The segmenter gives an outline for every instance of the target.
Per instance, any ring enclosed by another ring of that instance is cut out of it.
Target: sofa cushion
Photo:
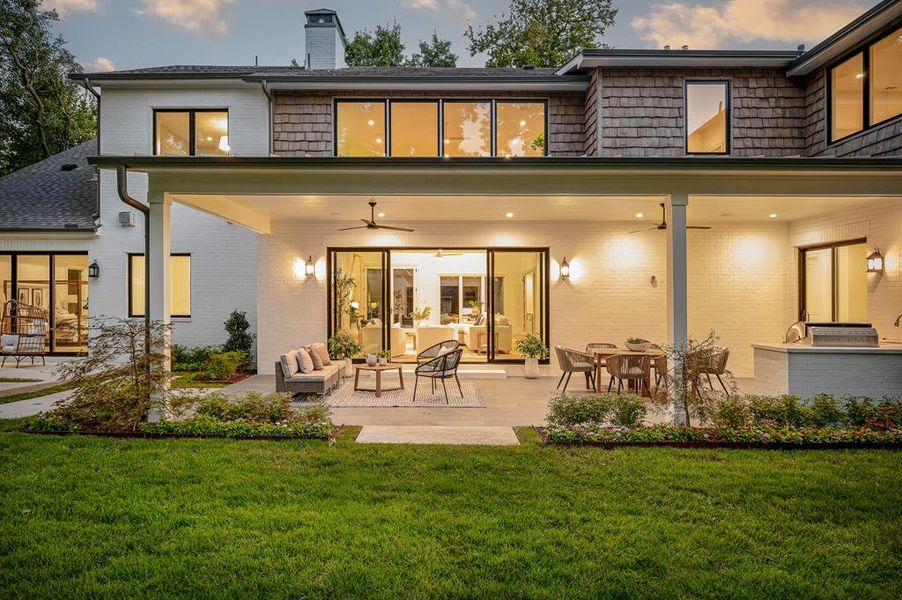
[[[295,382],[325,381],[337,373],[340,369],[340,367],[336,365],[329,365],[318,371],[314,371],[307,373],[298,372],[292,376],[285,379],[286,381]]]
[[[319,356],[321,364],[325,366],[331,365],[332,363],[328,353],[328,350],[325,344],[321,342],[317,342],[310,345],[310,349]]]
[[[297,350],[293,350],[280,356],[280,362],[284,378],[288,378],[298,373],[300,369],[298,362],[297,354]]]
[[[313,372],[315,368],[314,363],[308,351],[302,347],[297,350],[297,355],[296,359],[301,373],[308,374]]]
[[[321,359],[319,355],[313,350],[311,346],[305,346],[303,349],[307,352],[313,362],[313,366],[315,371],[322,370],[323,364]]]

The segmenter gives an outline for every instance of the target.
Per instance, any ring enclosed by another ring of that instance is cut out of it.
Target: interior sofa
[[[473,352],[485,352],[487,348],[487,335],[486,316],[483,312],[474,324],[455,324],[455,329],[463,333],[463,343]],[[512,327],[509,318],[497,312],[495,318],[496,352],[510,353],[513,345]]]
[[[334,390],[340,384],[341,372],[343,364],[333,363],[306,373],[302,372],[297,359],[297,350],[292,350],[281,356],[279,361],[275,363],[276,392],[287,392],[294,395],[303,394],[316,394],[321,396]]]

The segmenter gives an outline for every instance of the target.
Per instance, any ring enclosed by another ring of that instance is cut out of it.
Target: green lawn
[[[619,595],[654,597],[794,596],[901,597],[902,588],[902,454],[891,451],[765,451],[539,447],[531,433],[524,448],[361,446],[350,444],[354,431],[347,431],[335,447],[319,442],[266,442],[211,440],[121,440],[0,433],[0,597],[126,595],[346,597],[591,597]]]

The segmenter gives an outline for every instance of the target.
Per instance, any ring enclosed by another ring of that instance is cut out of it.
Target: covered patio
[[[546,320],[533,326],[550,344],[581,349],[594,341],[621,345],[628,338],[640,337],[665,346],[715,331],[731,352],[729,367],[749,391],[764,377],[756,371],[754,344],[781,344],[785,329],[800,317],[799,249],[831,241],[858,240],[883,252],[884,272],[867,275],[867,315],[887,347],[902,337],[893,326],[902,292],[902,162],[897,159],[548,159],[499,160],[99,157],[92,161],[102,168],[117,168],[121,196],[146,186],[149,209],[149,282],[151,319],[170,321],[168,284],[169,210],[176,201],[258,231],[258,369],[269,375],[280,354],[299,345],[322,341],[331,333],[329,256],[332,249],[542,249],[548,256]],[[547,397],[557,381],[558,367],[553,358],[542,369],[543,378],[499,395]],[[370,199],[377,201],[385,222],[416,231],[338,231],[366,216]],[[514,397],[506,412],[522,412],[521,424],[544,412],[544,402],[518,404]],[[511,380],[523,367],[499,361],[484,368],[508,371]],[[417,409],[379,409],[389,419],[392,410],[412,420]],[[659,227],[663,202],[667,227]],[[570,272],[562,276],[561,265],[566,259]]]

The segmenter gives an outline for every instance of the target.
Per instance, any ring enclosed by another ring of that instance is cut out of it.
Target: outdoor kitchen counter
[[[805,398],[809,398],[820,393],[829,393],[838,397],[851,396],[865,396],[879,399],[885,396],[902,397],[902,345],[889,345],[878,347],[815,347],[805,344],[759,343],[751,345],[754,349],[755,391],[760,394],[790,394]]]

